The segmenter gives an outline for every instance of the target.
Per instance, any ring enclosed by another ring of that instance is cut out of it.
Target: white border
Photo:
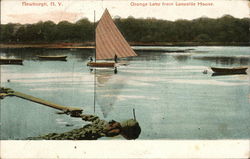
[[[172,140],[154,141],[150,140],[146,141],[141,140],[125,141],[127,140],[107,141],[50,141],[46,140],[42,141],[7,141],[2,140],[0,143],[1,147],[1,159],[11,159],[16,158],[20,159],[23,158],[27,159],[34,158],[59,158],[76,159],[85,158],[83,159],[92,158],[107,158],[111,159],[116,158],[124,158],[129,159],[134,158],[138,159],[151,158],[157,159],[168,158],[174,159],[179,158],[190,158],[194,159],[199,158],[224,158],[250,158],[250,140]]]

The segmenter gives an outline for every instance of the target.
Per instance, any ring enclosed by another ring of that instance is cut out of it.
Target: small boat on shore
[[[53,56],[40,56],[39,54],[38,58],[41,60],[55,60],[62,61],[66,61],[67,56],[63,55]]]
[[[217,74],[246,74],[246,69],[247,71],[248,67],[237,67],[229,68],[225,68],[211,67],[212,71]]]
[[[1,57],[0,61],[0,65],[23,65],[23,60],[21,59],[4,59],[6,58],[2,59]]]

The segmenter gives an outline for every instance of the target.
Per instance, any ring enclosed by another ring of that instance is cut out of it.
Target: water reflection
[[[93,56],[94,53],[93,49],[77,49],[71,52],[73,53],[70,55],[74,55],[72,56],[77,59],[78,61],[82,60],[80,61],[85,60],[89,59],[88,58],[88,57]]]
[[[184,62],[190,59],[190,56],[184,55],[177,55],[173,57],[178,61],[183,62]]]
[[[105,119],[109,114],[114,108],[113,108],[115,104],[118,99],[118,96],[122,89],[124,85],[124,79],[117,77],[118,76],[114,73],[118,71],[117,70],[116,68],[114,69],[96,69],[91,72],[94,74],[95,74],[96,82],[96,96],[95,98],[97,103],[100,107],[102,113]]]
[[[212,76],[220,76],[233,75],[247,75],[247,73],[245,72],[243,73],[213,73]]]
[[[137,58],[133,58],[133,60],[135,60],[142,61],[140,60],[147,61],[155,61],[160,60],[163,54],[164,53],[154,52],[149,52],[145,53],[141,52],[136,52],[139,57],[139,59]]]
[[[250,62],[250,58],[248,57],[228,57],[224,56],[226,57],[222,56],[203,56],[201,57],[193,57],[193,59],[202,60],[213,62],[217,64],[230,65],[235,64],[242,65],[246,65]]]
[[[38,58],[37,55],[50,55],[45,51],[48,49],[36,49],[30,48],[28,49],[24,48],[16,49],[12,49],[8,48],[10,49],[2,49],[1,55],[7,58],[11,57],[20,58],[24,60],[36,60]]]
[[[22,60],[38,60],[38,56],[51,56],[66,55],[73,56],[73,57],[78,59],[79,60],[86,60],[87,58],[88,57],[93,55],[93,49],[68,49],[62,48],[64,49],[42,48],[20,48],[16,49],[10,48],[6,48],[8,49],[1,49],[1,56],[8,58],[12,57],[24,59]]]
[[[250,135],[246,128],[250,120],[249,113],[249,76],[244,75],[211,77],[212,71],[202,72],[210,66],[224,63],[229,65],[250,64],[249,48],[235,47],[228,48],[224,47],[219,48],[209,47],[195,47],[196,52],[182,53],[170,53],[150,52],[138,53],[138,56],[125,59],[131,63],[126,66],[122,66],[118,67],[118,73],[114,74],[114,69],[96,70],[96,75],[94,80],[94,71],[90,73],[89,69],[86,65],[89,56],[93,56],[93,50],[81,49],[8,49],[0,53],[6,56],[12,56],[24,58],[24,66],[20,67],[14,66],[1,66],[1,83],[3,87],[9,87],[19,91],[39,97],[59,104],[71,106],[81,106],[86,113],[93,113],[94,81],[96,79],[96,114],[102,118],[110,119],[114,119],[118,121],[132,117],[131,109],[135,108],[137,120],[139,120],[142,127],[146,128],[140,137],[142,139],[233,139],[248,139]],[[50,108],[45,108],[23,100],[15,98],[7,98],[1,101],[1,139],[13,139],[18,138],[22,139],[29,136],[36,136],[53,132],[59,133],[68,131],[74,128],[82,127],[83,123],[82,120],[75,120],[66,116],[54,115],[55,111]],[[68,62],[46,62],[34,61],[37,55],[63,55],[68,55]],[[227,134],[222,134],[218,128],[224,124],[228,125]],[[67,124],[73,124],[72,128],[65,126]]]

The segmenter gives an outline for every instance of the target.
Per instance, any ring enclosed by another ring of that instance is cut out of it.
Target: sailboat
[[[96,67],[114,67],[116,66],[116,60],[117,58],[121,58],[133,56],[138,56],[130,46],[116,26],[113,21],[107,9],[106,8],[96,28],[95,33],[95,41],[96,45],[95,56],[95,61],[91,61],[87,63],[87,66]],[[101,61],[97,62],[96,60],[106,60],[108,59],[114,59],[115,61],[113,62]]]

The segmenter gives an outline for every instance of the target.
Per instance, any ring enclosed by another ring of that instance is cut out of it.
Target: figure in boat
[[[117,55],[115,53],[114,62],[117,63],[118,63],[117,59]]]
[[[113,21],[107,9],[106,9],[103,14],[96,28],[95,33],[95,38],[96,36],[95,43],[96,47],[95,52],[95,61],[92,61],[88,62],[87,66],[96,67],[115,67],[115,65],[118,61],[116,60],[119,58],[123,58],[133,56],[138,56],[130,46],[116,26]],[[96,60],[108,60],[110,59],[114,59],[114,62],[101,61],[97,62]],[[105,28],[110,28],[108,29]]]
[[[93,62],[93,59],[91,55],[89,58],[90,63],[91,62]]]

